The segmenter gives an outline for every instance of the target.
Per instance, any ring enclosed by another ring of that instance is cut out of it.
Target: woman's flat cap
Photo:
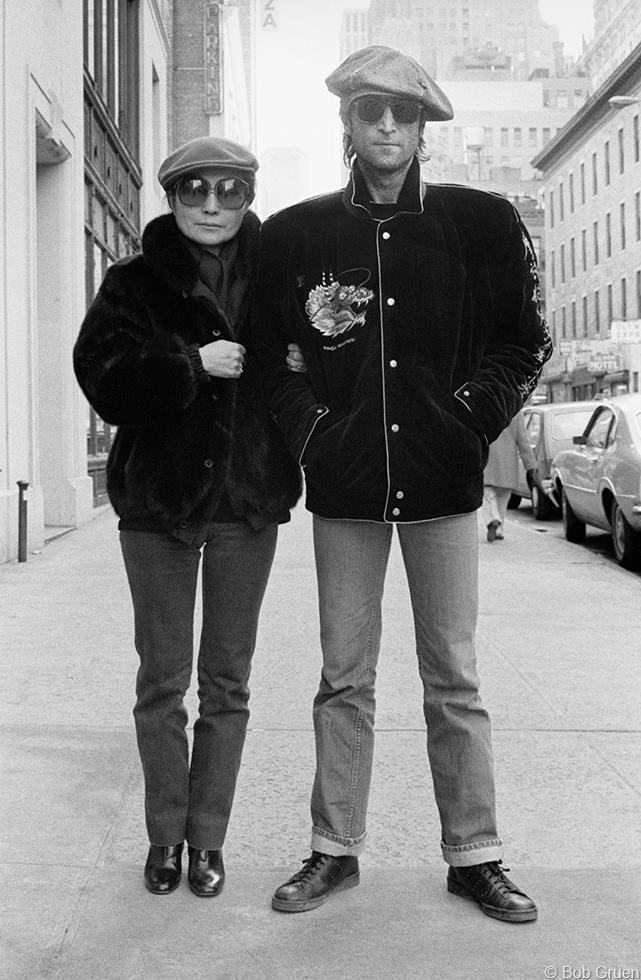
[[[198,137],[176,148],[162,163],[158,172],[158,179],[163,189],[167,190],[182,176],[196,172],[203,168],[218,168],[236,176],[253,178],[259,166],[257,159],[248,148],[231,140],[219,137]]]
[[[453,119],[453,110],[448,98],[416,60],[390,47],[374,45],[358,50],[347,57],[336,70],[327,77],[326,84],[331,93],[340,97],[343,102],[348,104],[360,95],[373,94],[386,94],[415,100],[421,104],[426,119],[436,121]]]

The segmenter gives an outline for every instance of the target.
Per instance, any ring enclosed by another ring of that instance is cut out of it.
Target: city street
[[[3,980],[140,980],[343,978],[347,980],[534,980],[558,977],[641,977],[641,718],[640,574],[622,571],[613,560],[606,535],[590,531],[586,546],[567,544],[559,522],[539,523],[526,505],[509,515],[505,541],[487,545],[481,530],[481,604],[478,650],[483,695],[493,719],[499,817],[509,875],[539,903],[539,922],[514,926],[488,918],[474,905],[447,893],[429,774],[408,596],[396,541],[388,572],[379,682],[375,771],[369,814],[368,848],[361,861],[361,884],[306,915],[282,915],[270,909],[270,895],[309,852],[308,798],[313,770],[311,707],[320,667],[310,516],[299,505],[291,525],[284,526],[264,606],[252,680],[252,715],[225,854],[227,884],[215,902],[193,897],[185,882],[169,897],[146,893],[141,876],[147,850],[142,801],[142,781],[131,714],[136,667],[130,606],[113,513],[105,507],[90,523],[48,544],[24,564],[0,565],[3,904],[0,973]]]

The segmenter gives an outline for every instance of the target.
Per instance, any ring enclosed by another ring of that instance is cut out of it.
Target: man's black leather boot
[[[343,890],[359,884],[359,866],[357,857],[349,856],[336,857],[313,851],[310,857],[303,862],[303,867],[286,882],[276,890],[272,899],[272,907],[278,911],[289,912],[301,912],[313,909],[321,905],[332,892]]]
[[[537,917],[537,906],[525,893],[521,892],[507,876],[500,862],[488,862],[467,867],[449,867],[447,882],[448,891],[464,898],[476,901],[486,915],[505,921],[514,922],[534,921]]]

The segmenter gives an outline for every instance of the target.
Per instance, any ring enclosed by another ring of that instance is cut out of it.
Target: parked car
[[[537,480],[530,486],[527,481],[523,466],[519,466],[519,484],[515,491],[519,503],[521,498],[531,499],[534,517],[539,521],[561,516],[561,504],[555,493],[551,473],[552,460],[561,450],[572,447],[572,436],[582,434],[592,413],[601,402],[591,401],[565,402],[527,405],[523,410],[525,424],[537,464]]]
[[[587,524],[611,533],[614,552],[617,562],[627,569],[641,568],[641,393],[615,397],[601,403],[594,411],[582,435],[573,437],[574,448],[563,450],[553,459],[552,476],[555,491],[561,502],[565,536],[570,542],[584,541]]]

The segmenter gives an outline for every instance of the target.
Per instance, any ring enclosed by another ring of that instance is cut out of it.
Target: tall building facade
[[[355,51],[368,45],[368,15],[366,10],[361,8],[343,10],[340,38],[340,55],[341,61]]]
[[[547,265],[547,317],[556,343],[554,359],[546,365],[545,377],[554,400],[570,400],[603,392],[612,394],[640,390],[641,366],[641,44],[637,45],[552,141],[532,160],[543,176]]]
[[[104,470],[112,432],[88,407],[73,375],[72,350],[82,319],[110,263],[139,249],[143,225],[166,207],[156,176],[160,162],[179,141],[207,132],[253,142],[251,52],[255,6],[250,0],[216,4],[210,0],[59,0],[55,3],[25,0],[0,6],[0,181],[2,186],[0,228],[0,562],[16,559],[24,543],[27,552],[39,549],[49,539],[88,520],[105,497]],[[190,57],[199,58],[196,72],[182,73]],[[27,524],[19,519],[21,495],[26,503]],[[199,115],[192,115],[188,87],[196,106]]]
[[[429,73],[440,80],[451,77],[463,64],[489,48],[495,52],[495,69],[502,70],[513,80],[527,79],[535,70],[543,70],[555,75],[559,67],[558,30],[542,21],[537,0],[417,0],[371,0],[368,17],[370,43],[388,44],[399,48],[416,57]]]
[[[641,16],[638,0],[594,0],[594,34],[593,39],[586,49],[577,67],[590,76],[595,90],[600,87],[641,41]]]

